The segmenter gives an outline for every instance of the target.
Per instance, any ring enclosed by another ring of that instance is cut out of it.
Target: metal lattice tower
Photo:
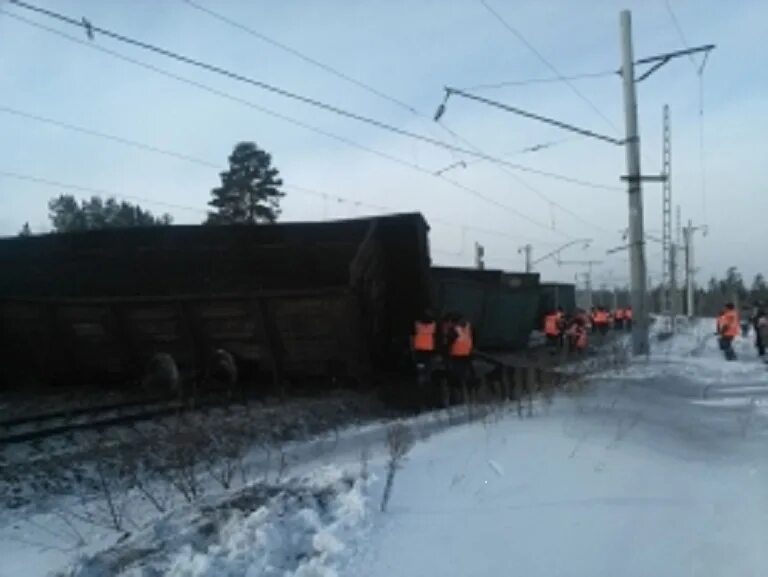
[[[663,200],[662,204],[663,216],[662,247],[662,275],[663,297],[662,309],[664,313],[669,314],[673,311],[670,268],[672,237],[671,183],[671,148],[670,127],[669,106],[664,104],[663,113],[663,175],[666,177],[663,182]]]

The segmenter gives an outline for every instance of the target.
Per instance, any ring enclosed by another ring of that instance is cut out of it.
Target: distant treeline
[[[726,302],[732,302],[738,306],[753,305],[758,302],[768,303],[768,283],[763,273],[758,273],[750,283],[746,283],[736,267],[729,267],[722,278],[711,277],[705,286],[697,286],[694,295],[696,314],[707,316],[715,316]],[[627,306],[630,300],[629,291],[624,289],[593,291],[593,304],[614,308],[614,306]],[[661,284],[653,287],[650,293],[651,312],[662,312],[663,291]],[[687,295],[685,290],[680,290],[680,299],[682,303],[686,302]]]

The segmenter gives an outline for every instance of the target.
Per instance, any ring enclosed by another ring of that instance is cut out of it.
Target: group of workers
[[[470,322],[458,313],[447,313],[438,319],[431,311],[427,310],[414,323],[411,341],[418,382],[423,392],[428,393],[437,379],[442,387],[450,392],[465,394],[473,380],[472,356],[474,348],[473,330]],[[629,306],[611,311],[604,307],[597,306],[588,311],[579,308],[572,314],[566,314],[561,307],[545,315],[543,328],[550,350],[566,349],[571,352],[582,353],[588,349],[590,332],[605,335],[610,328],[631,330],[632,310]]]
[[[754,330],[756,348],[759,356],[764,358],[768,339],[768,314],[764,305],[759,302],[753,307],[745,306],[741,318],[733,303],[729,301],[716,317],[716,333],[719,338],[719,345],[727,360],[736,360],[736,354],[733,348],[733,340],[740,335],[745,338],[749,335],[750,329]]]
[[[445,376],[448,386],[453,389],[462,389],[466,387],[468,379],[472,376],[472,366],[471,359],[474,346],[471,323],[458,313],[447,313],[438,321],[430,311],[426,311],[414,324],[412,346],[419,384],[423,387],[429,385],[439,365],[442,369],[440,374]]]
[[[577,308],[573,315],[567,315],[561,307],[550,311],[544,318],[543,329],[550,352],[554,353],[559,349],[566,349],[570,352],[582,353],[587,349],[589,342],[589,333],[598,333],[605,336],[611,328],[618,330],[631,330],[633,314],[631,307],[618,308],[613,311],[601,306],[595,306],[588,311]]]

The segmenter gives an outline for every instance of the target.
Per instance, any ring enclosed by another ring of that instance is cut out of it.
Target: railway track
[[[96,406],[71,408],[37,415],[25,416],[0,421],[0,447],[56,437],[83,431],[96,431],[174,415],[189,408],[183,402],[169,398],[155,398],[151,399],[133,400]],[[477,352],[476,356],[477,360],[491,365],[537,372],[536,378],[541,378],[543,373],[553,374],[564,370],[572,363],[580,362],[579,358],[560,355],[550,356],[546,347],[535,347],[522,353],[506,354],[498,354]],[[233,401],[218,398],[198,402],[194,408],[203,410],[229,404]],[[608,340],[597,349],[599,354],[603,347],[612,341]]]
[[[4,420],[0,424],[0,447],[15,444],[59,436],[75,432],[91,430],[99,430],[115,426],[129,424],[175,414],[186,408],[182,402],[169,399],[154,399],[152,400],[137,400],[98,406],[82,407],[59,411]],[[208,403],[200,407],[211,405]]]

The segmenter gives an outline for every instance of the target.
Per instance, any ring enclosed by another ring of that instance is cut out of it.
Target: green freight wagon
[[[466,317],[472,324],[475,336],[475,345],[478,349],[495,350],[513,350],[527,347],[530,333],[536,328],[539,305],[539,274],[510,273],[499,270],[483,270],[447,267],[432,267],[433,300],[437,313],[456,312]]]
[[[576,303],[575,287],[573,284],[561,283],[542,283],[539,288],[540,294],[539,319],[542,319],[550,311],[561,306],[566,314],[571,314],[575,311]]]

